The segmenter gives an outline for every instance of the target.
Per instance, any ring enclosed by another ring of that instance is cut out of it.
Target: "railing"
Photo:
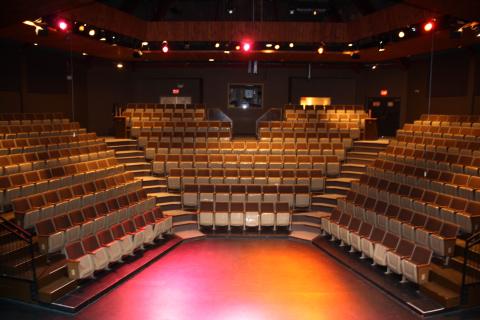
[[[3,241],[0,262],[0,277],[30,282],[31,296],[32,300],[35,300],[37,296],[37,279],[35,261],[35,255],[33,239],[33,235],[29,232],[12,222],[0,216],[0,233]],[[19,268],[14,264],[23,261],[25,261],[25,266]]]
[[[462,303],[465,304],[468,302],[469,298],[468,296],[470,287],[476,286],[480,285],[480,232],[478,232],[467,238],[465,242],[464,255],[463,267],[462,272],[462,282],[461,295]]]
[[[267,121],[279,121],[283,120],[283,109],[281,108],[270,108],[260,117],[256,120],[256,130],[258,138],[260,138],[259,126],[260,122]]]
[[[207,113],[207,120],[219,121],[230,122],[231,129],[231,133],[233,133],[233,120],[220,109],[218,108],[208,108],[206,109]]]

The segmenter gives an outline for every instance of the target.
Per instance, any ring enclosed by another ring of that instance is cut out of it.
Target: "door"
[[[377,119],[378,131],[379,136],[392,137],[396,135],[396,130],[399,129],[400,121],[400,98],[388,97],[368,97],[367,100],[367,110],[371,112],[371,117]]]

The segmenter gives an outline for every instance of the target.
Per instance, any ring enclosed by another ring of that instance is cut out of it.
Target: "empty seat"
[[[374,264],[385,266],[387,265],[387,251],[391,251],[396,249],[400,240],[399,236],[396,235],[392,233],[387,232],[381,242],[375,245],[373,258]]]
[[[418,284],[422,284],[428,281],[428,277],[430,268],[430,264],[433,252],[430,250],[421,246],[417,245],[414,249],[412,255],[403,259],[402,260],[402,269],[403,281],[405,279]]]
[[[82,279],[87,278],[93,276],[95,269],[94,261],[91,255],[87,253],[84,249],[81,241],[77,241],[67,245],[65,248],[65,253],[67,260],[68,276],[72,279]]]
[[[51,219],[47,219],[36,223],[35,228],[37,235],[38,239],[39,247],[42,252],[52,253],[53,252],[60,251],[63,247],[65,243],[65,233],[62,231],[56,229],[54,224]]]
[[[101,246],[100,245],[96,236],[97,235],[90,235],[85,238],[81,240],[86,253],[87,253],[91,256],[96,270],[108,269],[108,264],[114,260],[110,261],[108,256],[107,249]]]
[[[214,227],[214,205],[213,201],[201,201],[200,204],[198,212],[198,221],[199,227],[210,226]]]

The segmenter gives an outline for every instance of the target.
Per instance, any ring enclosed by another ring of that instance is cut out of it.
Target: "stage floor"
[[[402,319],[418,318],[414,313],[398,304],[379,290],[357,276],[311,244],[284,239],[235,239],[209,239],[187,242],[182,244],[150,266],[72,317],[52,311],[11,304],[1,303],[2,318],[47,319],[75,318],[80,319],[246,319]]]

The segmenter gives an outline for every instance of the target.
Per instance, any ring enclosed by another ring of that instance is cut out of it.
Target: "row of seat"
[[[110,157],[114,157],[114,150],[106,150],[106,146],[104,143],[86,147],[76,148],[71,148],[56,150],[50,150],[45,152],[23,153],[4,155],[0,156],[0,175],[6,175],[33,170],[35,170],[73,163]]]
[[[231,141],[231,132],[168,132],[142,132],[140,136],[137,139],[139,146],[145,147],[149,142],[153,142],[182,143],[187,142],[192,143],[201,142],[205,143],[208,141],[214,142],[227,141]]]
[[[56,167],[29,171],[5,176],[0,176],[0,205],[4,207],[10,204],[15,198],[22,197],[42,192],[72,184],[84,182],[105,177],[112,174],[123,172],[124,168],[122,164],[117,164],[116,158],[105,158],[103,159],[74,163]]]
[[[440,257],[447,259],[454,255],[454,250],[457,236],[460,229],[458,225],[429,215],[424,212],[418,212],[412,209],[398,206],[381,200],[379,200],[362,193],[351,192],[346,199],[342,200],[339,204],[340,212],[359,219],[395,235],[400,238],[403,238],[429,248]]]
[[[389,171],[381,170],[368,173],[380,179],[395,182],[387,188],[387,192],[392,199],[392,194],[399,194],[395,197],[399,202],[403,200],[402,205],[414,208],[416,211],[427,212],[427,211],[433,215],[440,217],[444,220],[453,222],[461,226],[463,232],[470,233],[480,228],[480,202],[452,195],[440,193],[426,189],[420,184],[416,184],[415,179],[405,179],[405,175],[388,175]],[[430,203],[433,207],[429,208]]]
[[[66,245],[64,251],[67,258],[68,276],[73,279],[81,279],[92,277],[95,271],[108,269],[110,264],[118,262],[121,263],[123,257],[133,255],[136,250],[144,250],[146,245],[153,244],[156,239],[161,237],[168,230],[166,226],[169,220],[155,215],[151,211],[137,215],[131,219],[128,219],[96,233]]]
[[[273,203],[280,202],[287,202],[291,208],[309,208],[311,203],[311,195],[309,186],[305,185],[262,185],[240,184],[184,184],[182,190],[182,202],[183,206],[192,207],[197,207],[201,201],[226,202],[269,202]]]
[[[198,121],[196,122],[155,122],[153,126],[143,126],[143,124],[137,123],[133,123],[130,129],[130,133],[132,137],[138,137],[144,132],[227,132],[231,132],[231,122],[207,121]]]
[[[159,110],[170,109],[174,110],[189,109],[204,109],[207,107],[203,104],[199,103],[191,104],[193,103],[179,103],[175,104],[167,103],[128,103],[122,111],[127,111],[146,110],[144,111],[153,110]]]
[[[328,112],[335,112],[342,113],[354,111],[357,112],[364,112],[364,105],[306,105],[288,104],[284,106],[284,111],[287,112],[291,111],[300,112],[312,111],[321,112],[323,111]]]
[[[130,122],[137,121],[198,121],[205,120],[205,114],[203,111],[197,112],[191,111],[186,112],[132,112],[134,113],[125,112],[122,114],[125,118],[126,116]]]
[[[0,121],[13,121],[18,120],[16,121],[31,120],[29,121],[36,120],[55,120],[59,119],[62,120],[64,119],[69,121],[69,120],[65,115],[64,113],[0,113]]]
[[[147,159],[153,159],[156,155],[179,154],[186,154],[190,155],[197,154],[236,154],[247,153],[269,155],[309,155],[313,156],[317,155],[336,156],[341,159],[344,159],[347,146],[343,142],[339,143],[310,143],[280,142],[240,142],[236,141],[232,142],[222,141],[223,142],[193,143],[173,143],[163,142],[153,143],[155,142],[148,143],[145,149]]]
[[[402,129],[397,130],[397,139],[401,136],[422,136],[457,139],[466,140],[476,141],[480,134],[480,128],[476,127],[447,126],[416,125],[412,124],[405,124]]]
[[[310,113],[296,113],[285,113],[285,120],[290,122],[354,122],[359,124],[365,119],[369,116],[365,113],[326,113],[322,114]]]
[[[271,227],[275,230],[279,227],[286,227],[290,228],[291,224],[291,211],[287,202],[278,202],[274,203],[270,202],[221,202],[201,201],[198,211],[198,221],[199,227],[211,227],[215,229],[218,227],[227,227],[229,231],[233,227],[239,227],[244,230],[248,227],[256,227],[259,231],[263,227]]]
[[[400,162],[426,169],[433,169],[445,171],[450,171],[456,173],[464,173],[470,175],[480,175],[480,156],[474,157],[468,154],[451,154],[443,152],[425,151],[418,149],[414,149],[397,146],[390,146],[384,151],[379,153],[379,158],[391,161]]]
[[[478,115],[452,115],[430,114],[423,114],[419,117],[421,121],[436,121],[457,122],[480,122],[480,116]]]
[[[319,131],[341,129],[360,129],[358,123],[342,122],[307,122],[285,121],[261,121],[259,124],[259,128],[260,132],[265,131],[282,131],[286,132],[291,131],[305,132],[312,131],[312,132]]]
[[[79,123],[75,122],[71,122],[66,124],[42,124],[20,125],[0,125],[0,137],[3,139],[19,138],[41,136],[52,136],[66,134],[75,132],[78,133],[86,133],[86,129],[80,127]]]
[[[300,142],[304,143],[309,142],[341,142],[345,143],[348,147],[352,147],[352,139],[349,133],[337,132],[260,132],[259,137],[260,141],[275,142],[280,142],[284,141],[289,142]]]
[[[338,239],[341,240],[341,245],[346,245],[350,246],[352,252],[362,252],[361,259],[372,258],[375,265],[387,266],[387,273],[392,273],[402,275],[402,282],[411,281],[415,283],[422,284],[428,281],[429,273],[429,268],[433,253],[431,250],[406,239],[401,239],[397,236],[359,219],[346,214],[342,214],[338,211],[334,210],[331,217],[322,221],[322,227],[326,234],[332,235],[332,240]]]
[[[440,126],[444,126],[465,127],[469,127],[480,128],[480,121],[474,122],[469,122],[471,121],[466,122],[448,121],[433,121],[427,120],[425,121],[421,120],[417,120],[412,124],[422,126],[436,126],[436,127]]]
[[[179,168],[184,169],[192,168],[199,169],[272,169],[313,169],[320,170],[328,175],[335,176],[339,171],[340,165],[338,157],[334,156],[287,155],[269,155],[247,154],[215,154],[193,155],[185,155],[171,154],[165,155],[157,154],[153,162],[153,172],[159,174],[169,173],[170,170]]]
[[[125,194],[128,192],[141,192],[137,194],[146,197],[142,188],[139,190],[141,183],[132,179],[128,174],[123,173],[103,178],[84,183],[72,184],[59,188],[36,194],[17,198],[12,201],[13,210],[18,224],[28,228],[34,225],[37,221],[65,213],[74,209],[94,204],[94,203],[105,200],[111,197],[117,197]]]
[[[468,141],[468,139],[459,140],[448,138],[417,137],[413,136],[400,136],[397,140],[393,141],[389,144],[390,147],[397,146],[409,147],[411,148],[432,151],[438,151],[456,154],[460,153],[465,154],[471,154],[475,152],[478,154],[478,150],[480,147],[480,141]]]
[[[0,140],[0,155],[4,154],[45,151],[44,150],[64,148],[65,147],[78,145],[85,142],[94,141],[104,141],[104,139],[99,139],[95,133],[82,133],[73,135],[71,134],[59,136],[45,137],[20,138],[14,139],[4,139]]]
[[[189,184],[240,184],[275,185],[279,184],[296,185],[306,185],[310,187],[310,190],[315,192],[324,190],[325,184],[325,175],[321,170],[301,169],[294,170],[288,169],[254,169],[256,170],[245,169],[171,169],[167,178],[167,184],[169,189],[174,190],[181,190],[184,185]]]
[[[449,171],[442,171],[431,169],[425,169],[413,166],[406,165],[399,163],[377,159],[372,166],[367,169],[368,173],[375,176],[384,176],[394,181],[405,182],[411,185],[420,187],[438,192],[466,198],[472,200],[476,199],[480,201],[480,177],[467,175],[462,173],[453,173]]]

